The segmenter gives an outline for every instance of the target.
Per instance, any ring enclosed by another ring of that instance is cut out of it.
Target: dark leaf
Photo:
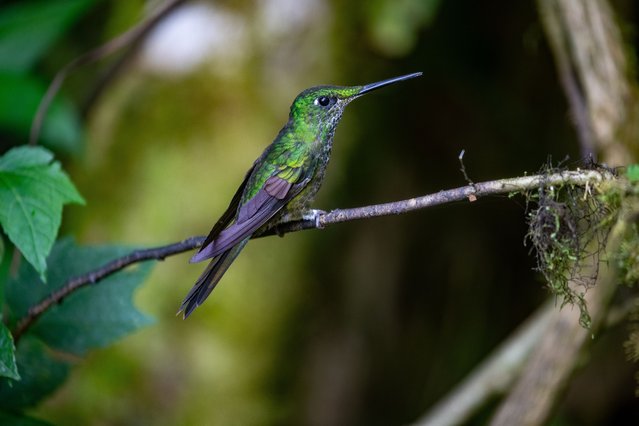
[[[19,342],[16,355],[18,368],[21,373],[21,380],[17,381],[0,377],[0,410],[16,411],[34,405],[61,385],[69,373],[70,363],[66,361],[46,347],[44,343],[34,337],[26,336]]]
[[[78,355],[83,355],[92,348],[107,346],[122,337],[151,322],[151,318],[139,312],[133,305],[132,295],[136,287],[144,281],[150,272],[153,262],[144,262],[127,268],[95,284],[82,288],[71,295],[61,304],[53,307],[43,315],[29,332],[36,335],[53,348]],[[40,283],[37,273],[27,265],[22,265],[16,277],[7,284],[6,299],[13,316],[17,318],[24,316],[29,308],[60,287],[70,278],[83,274],[131,251],[130,248],[113,246],[85,247],[76,246],[71,239],[63,239],[56,244],[48,260],[50,266],[47,285]]]
[[[4,425],[17,426],[51,426],[51,423],[46,422],[41,420],[26,416],[22,414],[17,414],[6,412],[0,411],[0,424]]]

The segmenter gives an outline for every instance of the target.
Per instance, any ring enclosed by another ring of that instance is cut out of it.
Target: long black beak
[[[415,78],[421,76],[423,72],[419,72],[396,77],[377,82],[369,84],[362,86],[361,90],[357,94],[358,96],[372,91],[383,87],[389,85],[402,81]]]

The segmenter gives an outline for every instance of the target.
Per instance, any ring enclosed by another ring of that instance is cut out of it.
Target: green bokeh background
[[[470,0],[262,1],[188,2],[211,10],[231,37],[204,62],[184,73],[168,73],[148,65],[143,47],[85,113],[83,145],[78,149],[58,151],[88,205],[66,207],[63,230],[85,244],[161,245],[206,232],[224,210],[247,169],[286,121],[290,101],[304,88],[320,84],[362,84],[421,70],[424,76],[377,92],[350,104],[337,131],[332,161],[315,207],[329,210],[397,200],[466,184],[457,157],[463,148],[469,178],[480,181],[533,173],[550,159],[570,165],[579,160],[578,145],[534,2],[479,2]],[[158,321],[107,349],[92,352],[76,366],[68,383],[31,414],[58,424],[127,425],[281,425],[402,424],[416,419],[466,375],[548,296],[524,240],[526,232],[524,200],[496,197],[398,216],[343,224],[331,228],[251,241],[207,302],[184,322],[174,313],[204,265],[188,265],[188,253],[159,262],[136,296],[136,304]],[[610,331],[603,347],[560,406],[556,424],[594,424],[637,413],[632,370],[620,349],[624,329]],[[50,49],[37,71],[47,78],[77,55],[128,29],[144,16],[146,1],[97,1]],[[80,105],[113,58],[72,73],[61,94]],[[638,10],[632,1],[618,1],[613,4],[625,21],[633,22]],[[474,420],[481,423],[490,406]]]

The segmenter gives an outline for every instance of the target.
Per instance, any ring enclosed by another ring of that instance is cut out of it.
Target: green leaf
[[[95,0],[64,0],[50,1],[22,1],[0,9],[0,71],[24,71],[32,68],[56,39],[92,4]]]
[[[5,412],[0,411],[0,424],[4,425],[19,426],[52,426],[52,424],[41,420],[30,417],[20,414],[16,414]]]
[[[639,181],[639,164],[632,164],[627,167],[626,173],[627,177],[630,182],[635,182]]]
[[[15,349],[12,337],[10,332],[4,324],[0,322],[0,377],[7,377],[16,380],[20,379],[17,369],[15,357]]]
[[[60,304],[49,309],[28,332],[37,336],[53,348],[78,355],[84,355],[89,349],[106,346],[137,329],[152,322],[151,318],[139,312],[132,303],[132,292],[146,279],[154,262],[146,262],[141,264],[133,265],[108,277],[96,284],[79,289]],[[25,316],[29,308],[57,289],[63,286],[68,279],[93,270],[114,259],[130,252],[131,248],[113,246],[85,247],[76,246],[71,239],[63,239],[56,244],[48,260],[51,266],[48,273],[49,281],[47,285],[34,285],[34,281],[38,281],[37,273],[27,265],[20,268],[16,277],[7,283],[6,296],[7,302],[13,315],[17,317]]]
[[[71,202],[83,204],[83,200],[65,173],[61,171],[59,163],[50,161],[54,158],[49,151],[40,147],[19,147],[11,150],[0,158],[0,224],[9,238],[20,250],[28,262],[32,264],[44,280],[46,265],[46,257],[50,251],[60,226],[63,205]]]
[[[45,344],[34,337],[24,336],[19,343],[16,355],[18,368],[22,376],[20,381],[15,381],[8,379],[0,378],[0,409],[14,411],[35,405],[43,398],[59,387],[67,378],[70,368],[70,363],[47,348]]]
[[[21,139],[26,141],[29,136],[31,126],[39,104],[45,93],[47,88],[45,84],[37,78],[32,76],[12,73],[0,73],[0,127]],[[42,125],[40,140],[43,144],[67,153],[76,154],[80,151],[82,139],[82,132],[79,115],[72,103],[59,95],[52,102]]]

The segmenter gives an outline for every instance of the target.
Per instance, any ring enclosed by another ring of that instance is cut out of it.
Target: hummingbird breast
[[[317,141],[313,144],[309,158],[309,166],[311,169],[311,179],[305,188],[294,198],[284,208],[286,214],[291,217],[296,217],[300,216],[311,207],[313,201],[323,182],[327,166],[330,159],[333,141],[333,132],[331,132],[323,137],[321,141]]]
[[[305,187],[282,208],[269,222],[268,227],[283,221],[299,220],[310,207],[323,181],[328,163],[330,159],[335,129],[344,110],[341,105],[325,117],[309,116],[307,122],[301,122],[290,121],[280,132],[276,140],[263,155],[267,163],[271,154],[279,158],[294,159],[298,161],[302,158],[300,178],[308,182]],[[255,194],[248,194],[248,198]]]

